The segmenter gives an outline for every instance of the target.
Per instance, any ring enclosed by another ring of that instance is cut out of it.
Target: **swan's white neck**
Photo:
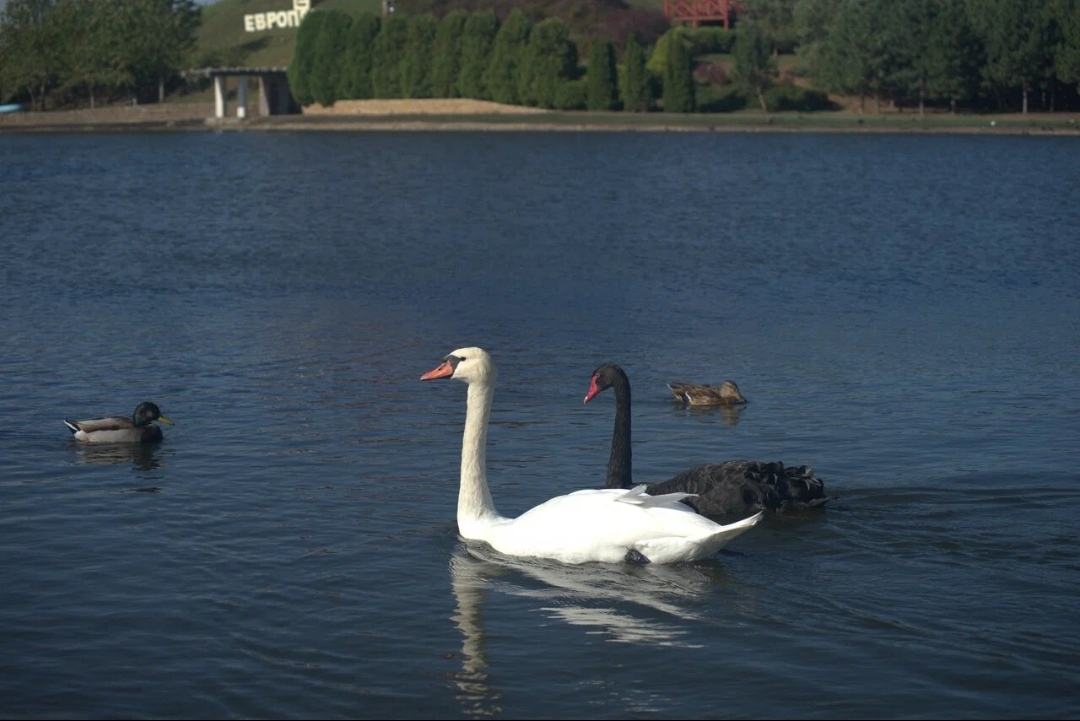
[[[463,437],[457,519],[460,534],[466,539],[477,540],[486,540],[486,531],[495,523],[504,520],[496,511],[486,478],[486,438],[494,392],[494,384],[483,381],[474,381],[468,384],[467,407]]]

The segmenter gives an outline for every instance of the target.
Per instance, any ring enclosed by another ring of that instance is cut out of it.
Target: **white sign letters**
[[[311,0],[293,0],[293,9],[288,11],[273,11],[261,13],[248,14],[244,16],[244,27],[246,32],[256,32],[281,28],[297,28],[310,8]]]

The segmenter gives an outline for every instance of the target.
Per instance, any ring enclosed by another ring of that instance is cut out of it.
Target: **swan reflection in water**
[[[147,471],[159,468],[162,464],[160,448],[160,443],[73,443],[75,448],[79,455],[82,462],[90,464],[119,464],[131,462],[139,471]]]
[[[549,560],[504,556],[482,543],[468,544],[460,541],[450,560],[450,576],[457,606],[452,619],[462,634],[462,669],[455,677],[468,716],[493,716],[501,713],[500,692],[488,684],[489,662],[483,620],[484,594],[501,594],[537,600],[536,610],[569,624],[594,629],[588,632],[602,634],[607,641],[655,646],[702,648],[693,635],[694,622],[707,622],[694,608],[715,612],[705,600],[719,593],[730,600],[742,595],[722,588],[733,584],[720,565],[709,561],[690,564],[657,564],[645,565],[588,563],[572,565]]]

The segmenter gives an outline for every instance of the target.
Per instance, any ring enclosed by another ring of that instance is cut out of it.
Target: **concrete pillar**
[[[268,116],[275,112],[271,101],[270,84],[273,80],[263,75],[259,75],[259,114],[262,116]]]
[[[218,75],[214,77],[215,113],[215,117],[220,118],[224,118],[226,113],[226,86],[225,88],[226,77],[222,75]]]
[[[237,90],[237,117],[243,119],[247,117],[248,76],[242,75],[238,77]]]

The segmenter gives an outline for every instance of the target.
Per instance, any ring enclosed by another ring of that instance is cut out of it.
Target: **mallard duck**
[[[173,421],[164,416],[157,405],[151,402],[143,402],[138,405],[130,418],[121,416],[112,416],[93,419],[74,421],[65,419],[64,422],[71,431],[77,441],[89,443],[142,442],[157,441],[163,437],[161,428],[153,423],[157,421],[173,426]]]
[[[677,400],[691,406],[725,406],[745,404],[747,400],[741,393],[736,383],[731,380],[726,380],[718,386],[706,384],[698,384],[678,382],[671,382],[666,385]]]
[[[730,460],[704,464],[687,469],[664,481],[648,484],[645,491],[651,495],[682,493],[690,494],[683,502],[710,519],[722,524],[762,510],[770,514],[786,514],[820,507],[834,498],[826,493],[824,483],[807,465],[787,466],[781,461]],[[632,474],[631,392],[629,380],[622,368],[615,364],[603,364],[594,370],[584,402],[588,403],[605,389],[614,388],[616,407],[615,423],[605,485],[609,490],[635,487]]]

